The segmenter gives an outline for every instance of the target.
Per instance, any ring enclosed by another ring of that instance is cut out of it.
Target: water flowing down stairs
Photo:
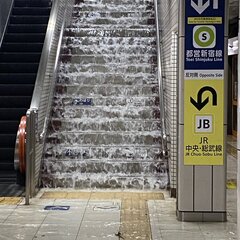
[[[17,131],[21,116],[26,115],[26,111],[30,106],[31,99],[38,69],[39,62],[45,36],[51,8],[49,0],[32,1],[30,0],[15,0],[6,31],[0,51],[0,196],[19,194],[18,191],[13,191],[17,180],[16,172],[14,169],[14,151]]]
[[[158,83],[156,79],[156,36],[153,1],[135,0],[77,0],[74,9],[72,21],[72,26],[66,29],[62,49],[60,70],[53,103],[52,116],[45,148],[44,167],[42,176],[43,186],[48,187],[103,188],[128,188],[143,189],[164,188],[167,184],[167,165],[160,157],[161,146],[160,129],[160,115],[158,91]]]

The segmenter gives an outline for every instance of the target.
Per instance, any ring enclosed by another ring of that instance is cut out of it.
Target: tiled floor
[[[114,235],[118,233],[120,225],[120,209],[121,202],[117,200],[101,201],[73,200],[67,199],[69,200],[56,200],[34,199],[29,207],[21,204],[17,206],[7,205],[1,205],[0,208],[1,215],[0,222],[1,220],[0,229],[0,240],[6,240],[23,239],[30,240],[36,239],[57,240],[72,240],[111,239],[119,239]],[[45,205],[65,205],[70,206],[70,210],[44,210]]]
[[[152,240],[236,240],[238,239],[236,235],[237,230],[236,219],[236,190],[228,190],[228,222],[224,223],[200,223],[180,222],[176,220],[176,216],[175,209],[176,203],[175,199],[169,198],[165,193],[165,200],[151,201],[148,202],[151,223],[152,235]]]
[[[236,138],[228,135],[228,144],[233,147],[229,150],[228,148],[227,163],[227,178],[229,182],[233,182],[231,186],[227,191],[227,215],[228,221],[225,223],[186,223],[176,221],[175,207],[176,209],[176,203],[175,199],[170,198],[166,192],[165,195],[165,200],[152,201],[148,201],[152,233],[153,240],[187,240],[201,240],[231,240],[240,239],[237,236],[237,192],[236,188],[237,170],[236,147]]]
[[[0,205],[0,240],[7,240],[23,239],[30,240],[42,239],[51,240],[105,240],[103,239],[116,240],[122,239],[129,240],[133,239],[140,240],[150,240],[152,236],[146,235],[146,228],[143,214],[150,220],[150,224],[153,240],[211,240],[226,240],[237,239],[236,234],[236,190],[228,190],[228,223],[185,223],[176,221],[175,207],[176,203],[175,199],[169,197],[168,193],[164,192],[165,200],[147,200],[149,213],[145,212],[139,215],[139,211],[143,212],[144,206],[137,198],[133,199],[124,207],[124,198],[118,197],[122,200],[112,199],[108,200],[104,199],[100,200],[88,199],[63,199],[54,198],[50,199],[36,198],[32,199],[30,206],[26,206],[22,203],[18,205]],[[46,205],[65,206],[70,206],[70,210],[43,210]],[[122,227],[124,220],[127,226]],[[107,191],[106,196],[112,196]],[[125,196],[132,194],[127,192]],[[100,195],[105,195],[102,191]],[[94,193],[96,198],[98,194]]]
[[[168,192],[163,192],[165,199],[159,200],[162,198],[160,193],[156,192],[146,192],[148,193],[123,191],[124,192],[95,192],[91,191],[87,192],[66,192],[66,190],[50,193],[49,190],[42,190],[36,198],[32,199],[30,206],[25,206],[23,200],[20,204],[13,199],[9,199],[5,202],[1,197],[0,202],[0,240],[35,240],[39,239],[44,240],[133,240],[220,240],[234,240],[238,239],[236,235],[237,229],[237,220],[236,187],[232,187],[227,193],[228,222],[224,223],[186,223],[177,221],[175,212],[176,204],[176,200],[169,197]],[[237,160],[231,153],[228,156],[228,166],[227,177],[231,180],[236,181]],[[63,206],[70,206],[70,210],[43,210],[46,205]]]

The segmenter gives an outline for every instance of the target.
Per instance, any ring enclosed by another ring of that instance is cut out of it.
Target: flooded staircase
[[[135,0],[76,0],[71,27],[66,29],[62,49],[60,69],[53,104],[52,115],[45,147],[44,165],[42,176],[43,187],[52,187],[97,188],[114,188],[157,189],[167,187],[167,163],[160,159],[161,146],[160,129],[160,117],[158,83],[156,77],[156,36],[153,1]]]

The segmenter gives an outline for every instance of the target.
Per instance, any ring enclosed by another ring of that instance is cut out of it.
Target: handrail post
[[[31,117],[31,133],[30,137],[31,143],[31,149],[30,153],[31,157],[31,162],[30,166],[31,166],[30,173],[31,175],[30,184],[31,188],[30,186],[31,193],[30,191],[30,195],[32,198],[35,192],[35,186],[34,182],[35,178],[35,150],[36,144],[37,126],[37,117],[38,117],[37,113],[38,113],[36,109],[35,108],[32,112]]]
[[[25,204],[27,205],[31,204],[29,202],[31,196],[32,197],[33,196],[35,189],[34,181],[35,171],[35,152],[36,132],[36,127],[37,111],[33,109],[32,110],[28,110],[26,116],[27,116],[26,129],[27,136],[26,139],[26,170],[25,197]]]
[[[26,114],[27,119],[26,124],[26,130],[27,134],[26,141],[26,170],[25,195],[25,204],[28,205],[29,205],[30,196],[31,188],[31,157],[29,153],[30,153],[31,149],[31,140],[29,136],[31,133],[31,112],[29,109]]]

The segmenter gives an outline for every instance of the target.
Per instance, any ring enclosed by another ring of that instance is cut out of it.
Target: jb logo
[[[195,133],[212,133],[213,129],[213,124],[212,117],[211,115],[209,116],[195,116]]]

